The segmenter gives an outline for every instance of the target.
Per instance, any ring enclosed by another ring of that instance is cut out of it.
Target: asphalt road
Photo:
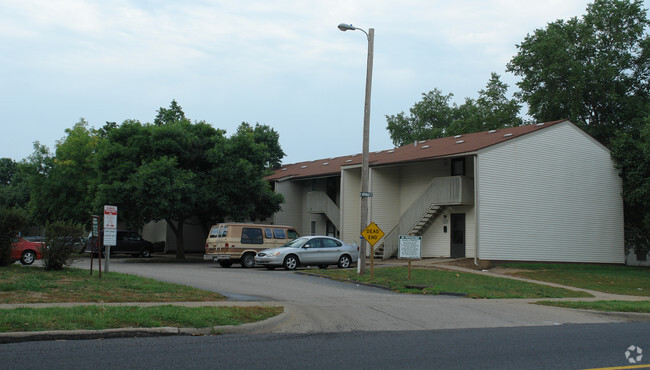
[[[181,336],[149,338],[129,338],[97,340],[31,342],[0,345],[0,356],[3,369],[189,369],[268,369],[272,368],[301,369],[404,369],[578,369],[641,365],[650,366],[650,322],[638,323],[590,324],[498,328],[360,332],[293,334],[230,335],[193,337]],[[634,364],[629,361],[631,344],[647,352],[639,360],[635,349],[633,356]]]
[[[273,333],[321,333],[353,331],[394,331],[537,326],[555,326],[565,324],[609,323],[630,321],[628,317],[601,313],[548,307],[530,304],[525,300],[486,300],[444,296],[408,295],[392,293],[382,289],[299,274],[278,269],[271,272],[262,268],[244,269],[240,267],[223,268],[213,263],[153,263],[149,260],[113,257],[111,261],[111,271],[124,272],[187,285],[220,293],[236,301],[280,302],[290,314],[288,320],[284,320],[281,326],[273,328]],[[75,266],[88,268],[89,260],[81,260]]]

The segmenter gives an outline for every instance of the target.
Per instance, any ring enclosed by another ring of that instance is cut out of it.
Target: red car
[[[42,249],[43,244],[38,242],[34,242],[26,240],[21,237],[15,237],[12,241],[12,246],[10,255],[10,259],[13,261],[19,260],[24,265],[31,265],[34,261],[42,258],[41,247]]]

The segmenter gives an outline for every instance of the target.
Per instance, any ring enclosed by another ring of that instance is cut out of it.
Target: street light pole
[[[341,31],[354,30],[359,30],[366,34],[368,42],[368,49],[366,79],[363,130],[362,159],[361,192],[360,233],[364,231],[370,222],[369,211],[370,194],[369,183],[369,141],[370,113],[372,78],[374,46],[374,28],[369,28],[367,32],[360,28],[355,27],[350,24],[341,23],[337,26]],[[359,274],[365,274],[367,242],[362,236],[360,239]]]

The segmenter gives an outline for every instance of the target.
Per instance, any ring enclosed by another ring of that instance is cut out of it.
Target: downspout
[[[478,174],[478,154],[474,154],[474,196],[475,218],[475,251],[474,262],[475,266],[478,266],[479,240],[479,217],[478,194],[479,183]]]

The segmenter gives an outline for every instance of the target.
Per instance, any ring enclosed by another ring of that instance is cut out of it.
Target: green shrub
[[[42,250],[43,258],[43,263],[46,270],[59,270],[73,262],[78,250],[78,242],[84,233],[84,229],[82,225],[69,221],[57,221],[46,224],[45,233],[45,246]]]

